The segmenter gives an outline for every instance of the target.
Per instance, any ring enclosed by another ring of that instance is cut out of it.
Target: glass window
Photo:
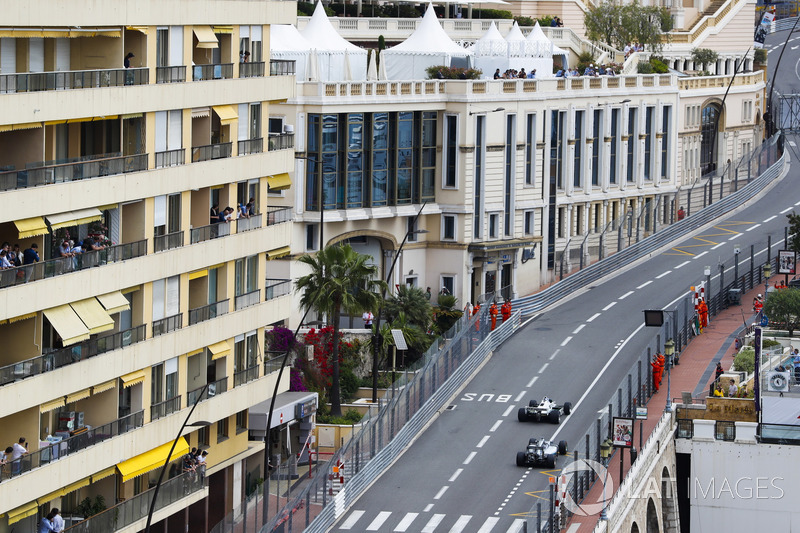
[[[364,206],[364,192],[363,187],[364,171],[364,115],[360,113],[348,115],[347,163],[347,180],[346,184],[347,190],[347,208],[356,208]]]
[[[534,230],[534,211],[526,211],[524,214],[524,233],[527,235],[532,235]]]
[[[485,116],[479,114],[476,118],[475,166],[474,175],[473,210],[473,238],[480,238],[482,235],[483,223],[482,219],[483,207],[483,202],[482,195],[483,189],[484,155],[485,148],[484,144],[485,126]]]
[[[225,441],[228,437],[228,418],[217,421],[217,442]]]
[[[652,130],[654,125],[653,120],[654,107],[648,106],[645,110],[645,118],[644,161],[644,180],[652,180],[651,170],[652,166],[652,158],[654,154],[652,143],[655,139],[655,137]]]
[[[372,119],[372,206],[384,206],[388,205],[388,180],[389,160],[388,156],[389,140],[389,117],[388,113],[373,113]]]
[[[617,153],[619,145],[618,137],[619,135],[619,123],[620,109],[612,109],[611,114],[611,142],[610,151],[609,180],[611,184],[617,184],[617,174],[618,162]]]
[[[162,363],[151,367],[151,404],[156,404],[162,402],[164,399],[164,364]]]
[[[511,236],[513,232],[513,228],[514,208],[513,204],[514,182],[515,175],[514,174],[516,154],[516,140],[515,136],[516,118],[515,114],[506,116],[506,131],[504,181],[504,210],[503,225],[504,235]]]
[[[670,135],[671,106],[664,106],[662,109],[662,133],[661,156],[661,169],[660,176],[663,180],[667,178],[667,173],[669,158],[670,147],[669,143]]]
[[[421,192],[422,200],[434,201],[435,195],[436,152],[437,130],[437,112],[422,112],[422,124],[420,164],[421,182]]]
[[[574,134],[575,144],[574,171],[573,182],[574,187],[582,187],[583,147],[583,130],[584,110],[577,110],[575,114]]]
[[[526,145],[525,176],[525,183],[528,185],[534,185],[535,181],[535,169],[536,147],[536,114],[527,114],[526,129]]]
[[[457,141],[458,137],[458,128],[457,130],[458,118],[456,115],[445,115],[445,131],[444,135],[445,139],[444,161],[443,166],[445,170],[443,183],[443,187],[454,188],[457,186],[457,169],[458,147]]]
[[[497,229],[499,217],[497,214],[490,214],[489,219],[489,238],[497,238],[498,234],[498,229]]]
[[[455,231],[456,215],[443,215],[442,218],[442,240],[456,240],[456,229]]]
[[[441,279],[442,281],[442,288],[446,290],[446,294],[451,294],[451,295],[455,293],[455,275],[442,275]]]
[[[248,430],[248,410],[244,410],[236,413],[236,430],[237,434]]]
[[[602,110],[594,109],[592,136],[592,173],[591,177],[593,186],[599,186],[600,165],[601,163],[600,155],[603,142],[601,134],[602,130],[603,114]]]
[[[637,142],[637,108],[629,108],[628,127],[627,156],[627,182],[632,183],[634,182],[635,160],[635,153]]]
[[[395,197],[397,205],[411,203],[412,199],[412,175],[414,164],[413,148],[414,144],[414,112],[399,112],[397,115],[397,125],[396,129],[397,135],[396,178],[396,186]]]

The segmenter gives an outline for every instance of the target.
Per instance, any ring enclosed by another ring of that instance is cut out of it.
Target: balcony
[[[228,378],[226,377],[211,383],[209,383],[207,389],[203,393],[203,387],[190,391],[187,395],[188,402],[187,407],[191,407],[198,401],[198,397],[201,397],[199,401],[204,401],[207,399],[226,392],[228,384]],[[200,395],[202,391],[202,398]]]
[[[162,168],[181,165],[185,164],[185,149],[181,148],[181,149],[172,150],[155,153],[155,168]]]
[[[265,361],[264,366],[264,374],[265,376],[275,372],[279,371],[283,361],[284,355],[283,354],[273,357]],[[267,352],[270,353],[279,353],[277,352]]]
[[[227,223],[216,223],[196,228],[192,228],[190,231],[190,240],[192,244],[230,235],[231,233],[231,224]]]
[[[163,318],[164,319],[154,320],[152,324],[153,331],[152,336],[154,337],[174,331],[182,328],[182,314],[178,312],[178,314]]]
[[[290,294],[292,285],[292,280],[288,279],[275,279],[267,278],[265,288],[265,301]]]
[[[260,301],[260,289],[259,289],[235,297],[235,309],[236,311],[258,304]]]
[[[250,62],[244,63],[244,62],[239,64],[239,78],[258,77],[263,77],[265,73],[265,62]]]
[[[181,65],[179,66],[165,66],[156,68],[156,83],[169,83],[186,82],[186,66]]]
[[[151,405],[151,422],[163,417],[167,416],[181,409],[181,395],[178,395],[170,399]]]
[[[268,208],[267,215],[267,226],[288,222],[292,220],[292,207],[280,207],[274,206]]]
[[[292,60],[280,60],[270,59],[270,76],[296,75],[296,61]]]
[[[238,141],[237,152],[239,156],[253,154],[261,153],[263,150],[263,138],[255,138],[257,139],[244,140]]]
[[[222,143],[195,147],[192,148],[192,162],[198,162],[226,158],[231,157],[232,151],[232,145],[231,141],[226,143]]]
[[[83,70],[79,71],[69,71],[26,73],[0,74],[0,94],[11,93],[79,89],[108,87],[132,85],[145,85],[149,83],[149,68]]]
[[[15,382],[20,380],[64,367],[98,355],[143,341],[145,337],[145,325],[141,325],[134,328],[116,333],[112,335],[79,343],[10,365],[0,367],[0,386]]]
[[[221,301],[206,305],[189,311],[189,326],[208,320],[209,320],[221,315],[227,314],[229,310],[229,298]]]
[[[268,149],[269,151],[294,149],[294,133],[283,133],[281,134],[270,134],[268,140]]]
[[[154,237],[154,249],[156,253],[175,248],[182,247],[184,243],[184,235],[182,231],[179,231]]]
[[[143,425],[144,411],[140,411],[101,426],[91,428],[77,435],[55,442],[49,446],[38,450],[27,455],[10,464],[10,468],[0,471],[0,482],[48,464],[85,449],[93,445],[128,432]]]
[[[196,65],[192,66],[193,77],[193,81],[199,81],[217,79],[231,79],[233,76],[233,63],[226,63],[224,64],[218,64]]]
[[[240,233],[260,228],[262,225],[262,217],[261,213],[256,215],[253,215],[248,218],[243,218],[237,219],[237,233]]]
[[[140,240],[135,242],[108,247],[101,250],[90,251],[71,257],[61,257],[0,271],[0,289],[16,285],[53,277],[94,267],[117,262],[145,255],[147,251],[147,240]]]
[[[260,366],[256,365],[235,373],[234,376],[234,387],[237,387],[255,380],[259,377],[259,367]]]
[[[65,160],[64,162],[38,166],[38,167],[0,172],[0,191],[5,191],[80,180],[146,170],[148,155],[142,154],[123,156],[117,153],[87,156],[74,160]]]

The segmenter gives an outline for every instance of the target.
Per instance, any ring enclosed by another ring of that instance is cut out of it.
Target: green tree
[[[712,49],[702,48],[693,48],[691,57],[696,66],[701,64],[703,68],[697,70],[708,70],[708,65],[715,63],[718,58],[718,53]]]
[[[383,307],[385,319],[389,322],[393,322],[398,318],[401,313],[405,314],[407,322],[418,326],[425,332],[430,324],[431,312],[431,304],[427,299],[424,291],[417,287],[411,287],[404,285],[400,285],[396,293],[386,300]]]
[[[619,46],[619,30],[622,15],[621,6],[608,2],[604,2],[591,8],[584,14],[584,22],[589,39],[595,42],[602,42],[612,46]]]
[[[333,324],[333,338],[338,340],[340,319],[343,311],[353,314],[366,310],[373,310],[377,308],[382,281],[374,279],[377,273],[377,267],[367,263],[373,259],[369,256],[357,253],[349,244],[328,246],[313,256],[306,253],[298,260],[310,268],[310,273],[299,278],[296,283],[297,290],[302,291],[301,306],[305,309],[313,308],[328,315]],[[332,416],[341,416],[341,405],[339,365],[339,342],[333,342],[331,357],[332,361],[331,412]]]
[[[793,212],[790,214],[786,215],[789,223],[789,234],[792,236],[789,242],[789,248],[797,253],[800,253],[800,215]]]
[[[800,289],[789,288],[791,289],[774,290],[770,292],[765,302],[763,309],[764,314],[769,317],[770,321],[786,325],[790,337],[793,336],[794,330],[800,327]]]
[[[588,37],[595,42],[599,41],[621,50],[629,43],[634,42],[644,45],[647,51],[654,52],[659,52],[663,47],[664,42],[668,40],[668,33],[672,28],[672,19],[667,9],[663,7],[640,5],[637,0],[630,4],[622,5],[606,2],[591,8],[583,15]]]
[[[463,312],[457,308],[457,298],[452,295],[447,295],[439,294],[437,302],[438,306],[433,309],[433,315],[434,329],[439,335],[443,335],[463,316]]]

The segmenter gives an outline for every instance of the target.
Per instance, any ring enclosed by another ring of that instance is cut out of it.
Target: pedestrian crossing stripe
[[[488,517],[481,523],[471,515],[459,515],[452,525],[447,521],[447,514],[436,514],[425,516],[415,512],[402,513],[400,521],[391,530],[390,520],[393,514],[401,514],[388,511],[377,512],[375,516],[365,517],[366,511],[362,510],[353,510],[344,522],[339,526],[338,530],[391,531],[402,533],[418,531],[422,533],[463,533],[467,531],[474,531],[478,533],[492,533],[499,525],[498,532],[503,531],[507,533],[521,533],[524,528],[526,514],[510,515],[514,517],[510,524],[499,517]],[[357,524],[363,521],[366,526]],[[466,529],[471,525],[471,529]]]

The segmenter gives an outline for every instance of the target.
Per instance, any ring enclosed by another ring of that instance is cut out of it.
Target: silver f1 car
[[[551,468],[555,468],[557,461],[558,455],[566,455],[568,450],[567,446],[567,442],[563,440],[559,441],[557,445],[551,441],[548,441],[542,438],[531,438],[525,451],[517,452],[516,461],[516,466],[545,466]]]
[[[536,421],[534,422],[547,421],[556,424],[560,423],[560,418],[562,414],[569,415],[573,406],[570,402],[566,402],[562,405],[558,405],[548,397],[545,396],[538,404],[534,399],[530,401],[528,406],[518,409],[518,420],[522,422],[527,421]]]

